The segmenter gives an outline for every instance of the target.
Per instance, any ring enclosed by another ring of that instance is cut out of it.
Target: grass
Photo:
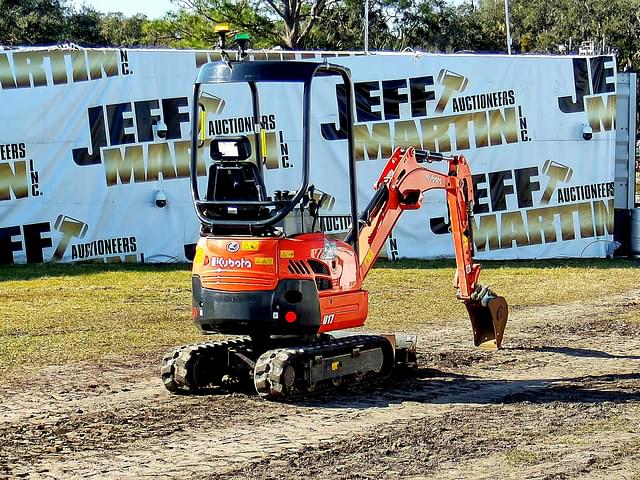
[[[188,266],[140,267],[116,266],[61,266],[4,267],[0,275],[0,316],[3,320],[0,330],[0,375],[9,375],[18,369],[34,370],[49,365],[155,351],[163,347],[201,338],[190,320],[190,272]]]
[[[613,260],[568,260],[501,262],[483,262],[483,270],[480,276],[480,283],[490,286],[495,292],[505,297],[511,308],[566,303],[586,298],[601,297],[636,288],[640,261],[617,259]],[[368,277],[366,285],[370,293],[370,309],[368,326],[377,329],[409,329],[440,322],[467,321],[467,315],[464,306],[456,299],[452,284],[455,264],[451,261],[404,261],[395,263],[379,261]]]
[[[159,266],[41,265],[37,266],[4,266],[0,271],[0,383],[8,380],[18,372],[34,372],[47,366],[82,361],[91,361],[158,351],[169,346],[196,341],[202,338],[190,318],[191,296],[190,268],[186,265]],[[450,261],[403,261],[395,263],[380,261],[368,276],[365,287],[370,291],[370,315],[366,326],[378,330],[409,331],[444,322],[467,321],[465,309],[455,298],[452,283],[454,264]],[[561,303],[602,296],[637,288],[638,262],[629,260],[582,260],[578,261],[514,262],[486,262],[481,280],[506,298],[512,307]]]
[[[513,449],[506,453],[506,459],[509,465],[517,467],[535,465],[543,461],[546,458],[539,452],[534,452],[529,450],[519,449]]]

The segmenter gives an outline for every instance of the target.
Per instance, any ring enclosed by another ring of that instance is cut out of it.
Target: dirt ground
[[[630,312],[640,310],[640,288],[611,297],[582,299],[571,304],[541,308],[513,308],[505,336],[505,349],[495,352],[474,350],[467,320],[419,333],[419,370],[396,376],[381,386],[328,395],[297,404],[268,403],[242,391],[190,397],[168,395],[158,378],[161,351],[156,355],[90,364],[51,368],[35,378],[16,379],[0,399],[0,478],[60,478],[83,477],[108,478],[152,478],[257,479],[319,478],[326,479],[425,478],[451,479],[468,478],[594,478],[640,479],[640,322],[625,320]]]

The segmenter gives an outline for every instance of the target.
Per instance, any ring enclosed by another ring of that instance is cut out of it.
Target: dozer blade
[[[498,349],[501,345],[508,317],[508,306],[506,300],[500,296],[496,296],[485,301],[486,306],[479,302],[473,301],[469,301],[465,302],[470,318],[473,330],[474,342],[475,346],[490,349]]]

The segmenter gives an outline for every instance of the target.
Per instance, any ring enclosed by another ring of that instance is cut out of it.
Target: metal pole
[[[365,0],[365,13],[364,18],[365,16],[364,35],[364,47],[365,53],[369,53],[369,0]]]
[[[505,8],[505,19],[506,25],[507,41],[507,45],[508,55],[512,55],[511,46],[511,39],[510,28],[509,13],[508,0],[504,0]]]

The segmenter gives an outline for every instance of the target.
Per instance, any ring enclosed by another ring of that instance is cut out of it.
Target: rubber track
[[[240,348],[245,349],[251,346],[251,339],[246,338],[213,342],[206,342],[178,347],[166,354],[162,361],[161,376],[163,383],[168,390],[173,393],[195,393],[215,383],[219,385],[227,369],[226,360],[226,352],[231,348]],[[224,359],[224,365],[221,364]]]
[[[335,339],[329,341],[292,348],[281,348],[268,351],[261,355],[256,363],[254,375],[254,384],[259,395],[265,399],[274,400],[291,400],[331,390],[340,385],[357,385],[368,383],[386,378],[391,374],[394,362],[392,346],[386,338],[375,335],[358,335]],[[309,385],[308,380],[304,374],[305,366],[317,356],[329,357],[351,353],[355,347],[365,351],[375,348],[382,348],[385,359],[381,372],[363,372],[361,376],[351,375],[342,377],[337,381],[327,380],[313,386]],[[292,382],[291,376],[292,372],[296,372]]]

